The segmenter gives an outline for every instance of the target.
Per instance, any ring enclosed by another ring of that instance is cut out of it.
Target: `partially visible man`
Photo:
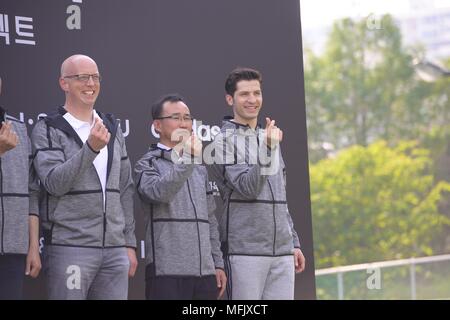
[[[4,109],[0,107],[1,124],[0,135],[0,198],[1,202],[0,223],[0,299],[23,299],[23,288],[24,274],[36,278],[40,272],[41,266],[38,237],[39,231],[38,206],[39,186],[33,169],[30,165],[31,153],[31,148],[25,124],[17,119],[7,115]],[[0,95],[1,93],[2,81],[0,77]]]
[[[226,279],[220,246],[217,222],[214,213],[215,205],[206,169],[203,165],[197,164],[202,152],[202,145],[200,140],[192,134],[192,116],[182,97],[176,94],[163,97],[153,105],[152,114],[154,127],[160,136],[160,142],[152,147],[137,163],[135,167],[137,190],[144,208],[146,224],[146,246],[147,250],[146,283],[146,299],[175,299],[179,300],[208,299],[216,299],[221,297],[225,289]]]
[[[45,195],[40,208],[45,243],[43,264],[50,299],[128,299],[128,276],[133,276],[137,266],[135,228],[133,201],[134,186],[130,164],[122,131],[113,115],[101,113],[93,108],[100,91],[100,75],[96,62],[86,55],[73,55],[62,63],[59,83],[66,96],[64,105],[37,123],[32,134],[35,168],[39,176]]]

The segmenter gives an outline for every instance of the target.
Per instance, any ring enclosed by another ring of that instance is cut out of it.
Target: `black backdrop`
[[[203,0],[72,0],[0,0],[0,74],[3,80],[3,92],[0,103],[10,114],[27,122],[30,130],[38,115],[47,112],[64,103],[64,96],[58,85],[59,68],[62,61],[70,55],[77,53],[87,54],[96,60],[103,78],[101,92],[95,108],[104,112],[111,112],[121,119],[122,130],[126,133],[128,151],[133,165],[155,139],[149,134],[150,104],[161,95],[170,92],[178,92],[185,96],[194,116],[205,125],[202,132],[207,143],[209,128],[220,125],[223,115],[232,114],[224,99],[224,80],[229,71],[239,65],[259,69],[263,75],[264,102],[260,117],[271,116],[284,131],[283,149],[288,175],[288,196],[289,206],[307,261],[307,269],[296,277],[295,299],[315,299],[315,289],[311,215],[310,210],[307,146],[299,0],[223,0],[219,1]],[[142,299],[144,295],[144,270],[140,242],[143,238],[142,211],[136,206],[139,267],[137,275],[130,282],[130,299]],[[44,298],[42,274],[36,281],[26,280],[27,298]]]

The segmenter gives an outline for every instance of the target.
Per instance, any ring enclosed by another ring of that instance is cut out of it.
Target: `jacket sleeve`
[[[124,137],[121,129],[119,125],[117,132],[117,138],[121,146],[121,150],[120,181],[120,195],[121,203],[123,210],[125,218],[125,227],[124,232],[126,244],[127,247],[136,248],[135,224],[134,209],[134,181],[133,181],[131,164],[128,156]]]
[[[236,151],[231,139],[224,139],[222,134],[218,134],[215,139],[215,154],[220,156],[216,157],[214,166],[220,166],[215,168],[217,173],[217,170],[222,171],[222,175],[227,185],[236,192],[240,194],[244,198],[248,200],[253,200],[257,198],[266,182],[268,177],[265,171],[269,166],[264,165],[258,161],[254,164],[248,164],[244,162],[240,163],[236,163]],[[271,150],[264,145],[261,147],[268,156],[277,151],[275,149]]]
[[[82,147],[74,156],[69,159],[65,158],[64,148],[56,137],[56,134],[53,129],[48,127],[44,120],[38,122],[33,130],[31,139],[32,143],[34,158],[33,164],[41,183],[48,193],[55,196],[61,196],[70,191],[77,178],[88,169],[92,165],[94,160],[98,153],[92,150],[86,142]]]
[[[289,225],[290,228],[292,233],[293,239],[293,244],[294,248],[301,248],[301,247],[298,235],[294,228],[294,225],[291,216],[289,212],[287,212],[287,217]]]
[[[135,179],[137,182],[137,192],[142,200],[149,203],[169,203],[174,195],[178,192],[192,173],[194,164],[179,164],[173,165],[168,171],[161,172],[153,165],[151,157],[146,155],[137,162],[135,166]]]
[[[293,238],[293,242],[294,248],[301,248],[301,247],[298,235],[294,228],[294,226],[292,218],[288,210],[286,214],[287,214],[287,218],[289,225]],[[287,184],[287,178],[286,169],[284,165],[284,162],[281,156],[281,160],[283,164],[283,176],[284,186],[286,190]]]
[[[33,163],[33,159],[30,139],[29,139],[27,135],[27,140],[29,155],[29,214],[34,215],[39,217],[39,194],[40,190],[39,181],[37,177],[37,174],[34,168]]]
[[[223,253],[220,248],[221,244],[220,243],[220,239],[217,218],[216,220],[215,211],[216,207],[214,198],[213,191],[209,183],[207,172],[205,181],[206,187],[206,195],[208,211],[209,219],[208,217],[209,223],[210,238],[212,254],[216,270],[217,269],[224,269]]]

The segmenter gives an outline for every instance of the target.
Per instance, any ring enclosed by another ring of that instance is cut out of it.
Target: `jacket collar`
[[[173,149],[166,149],[162,148],[156,144],[152,144],[149,149],[153,157],[160,158],[171,162],[175,164],[178,163],[178,162],[181,158],[180,154]]]
[[[161,148],[156,144],[152,144],[149,149],[156,157],[164,159],[172,162],[172,152],[174,152],[173,149],[169,149],[169,150]]]
[[[224,116],[223,121],[223,125],[229,128],[232,127],[236,129],[245,129],[243,130],[253,129],[247,124],[241,124],[233,120],[233,116]],[[258,122],[255,129],[255,131],[262,128],[260,124]]]

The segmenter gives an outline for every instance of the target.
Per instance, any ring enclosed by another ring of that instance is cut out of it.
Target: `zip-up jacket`
[[[38,208],[39,186],[33,169],[30,165],[31,148],[25,124],[15,118],[7,116],[6,120],[11,122],[13,130],[17,134],[19,141],[17,146],[0,156],[0,199],[1,203],[0,222],[0,254],[27,254],[29,246],[29,215],[38,215]]]
[[[217,268],[223,269],[224,265],[221,251],[217,221],[214,214],[215,204],[205,166],[194,164],[186,164],[187,154],[179,159],[175,152],[161,149],[153,145],[150,149],[135,165],[135,178],[137,190],[144,209],[146,226],[146,263],[151,266],[151,276],[197,276],[214,275]],[[175,162],[172,162],[172,154]]]
[[[32,141],[34,160],[34,166],[40,179],[43,190],[43,198],[40,202],[40,214],[45,243],[53,245],[101,248],[108,247],[136,247],[134,211],[133,204],[134,184],[132,178],[131,166],[127,154],[124,137],[118,123],[112,115],[96,111],[111,134],[110,140],[107,146],[108,153],[107,176],[104,202],[101,182],[93,162],[98,153],[91,149],[88,143],[83,143],[79,136],[63,116],[67,112],[63,107],[59,107],[55,112],[37,122],[32,133]]]
[[[289,255],[293,253],[294,247],[300,248],[299,238],[294,228],[287,204],[286,195],[286,171],[279,144],[270,150],[264,142],[264,130],[259,126],[255,129],[232,122],[226,116],[220,133],[214,138],[215,162],[211,168],[212,179],[216,182],[222,199],[222,210],[219,220],[219,227],[224,255],[276,256]]]

